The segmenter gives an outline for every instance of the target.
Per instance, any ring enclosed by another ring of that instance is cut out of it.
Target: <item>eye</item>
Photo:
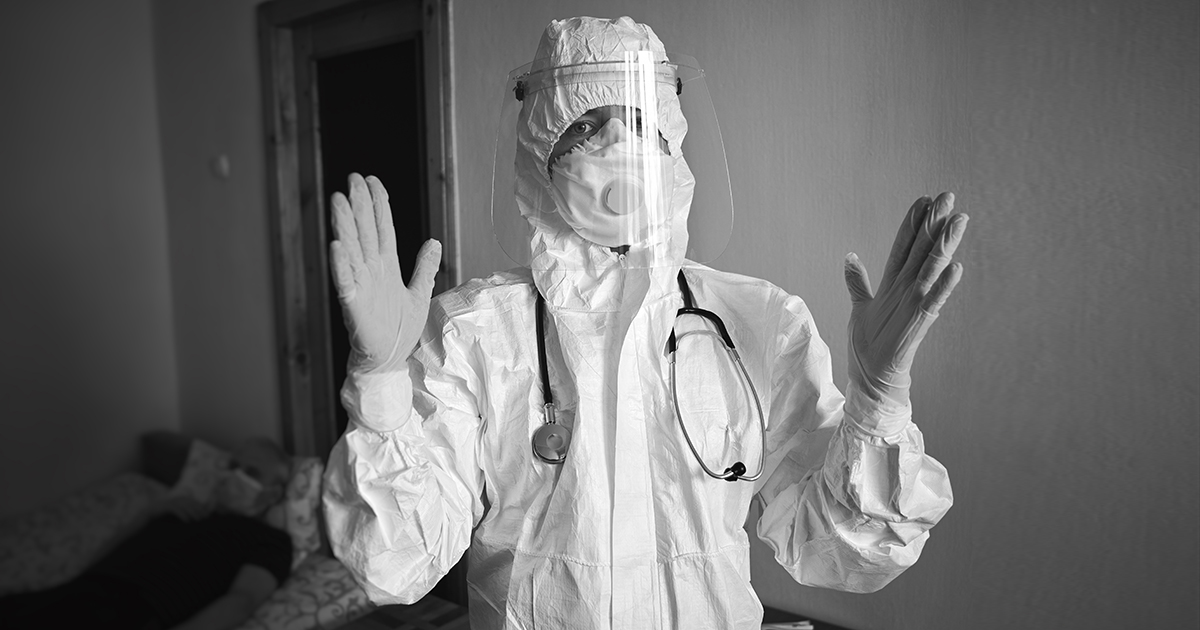
[[[594,131],[595,125],[589,121],[577,121],[571,125],[568,131],[572,134],[577,136],[590,134]]]

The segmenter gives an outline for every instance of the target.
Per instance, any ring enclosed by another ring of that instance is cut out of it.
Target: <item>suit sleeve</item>
[[[481,423],[475,392],[481,391],[479,380],[458,337],[450,329],[432,325],[408,362],[408,370],[381,374],[365,374],[351,370],[342,390],[342,401],[350,416],[350,425],[330,455],[325,476],[323,502],[332,550],[376,604],[411,604],[420,599],[455,565],[469,544],[471,530],[482,516],[483,475],[478,464],[476,447]]]
[[[952,491],[945,467],[924,452],[923,437],[906,410],[901,416],[891,412],[888,423],[871,422],[882,415],[856,404],[851,415],[845,413],[845,399],[833,382],[829,350],[819,336],[808,309],[799,298],[789,296],[783,300],[777,338],[780,352],[772,366],[773,396],[770,405],[766,471],[758,489],[763,511],[757,527],[758,536],[774,550],[776,560],[801,584],[865,593],[879,590],[916,561],[933,527],[952,505]]]

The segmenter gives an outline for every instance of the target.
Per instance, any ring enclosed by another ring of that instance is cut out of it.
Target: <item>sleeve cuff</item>
[[[374,372],[357,372],[352,370],[347,376],[341,391],[341,400],[347,411],[352,424],[374,432],[382,433],[396,430],[408,419],[412,408],[412,385],[407,365],[394,370]]]
[[[863,392],[857,384],[851,382],[847,388],[843,416],[845,421],[860,433],[870,437],[889,438],[901,433],[911,421],[911,404],[907,402],[900,404],[890,404],[872,399]]]

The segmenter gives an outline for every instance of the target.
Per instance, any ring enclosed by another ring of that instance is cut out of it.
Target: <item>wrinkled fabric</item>
[[[334,551],[376,603],[411,603],[422,597],[467,551],[472,628],[758,628],[763,610],[749,582],[749,545],[743,525],[755,495],[764,506],[757,533],[800,583],[860,592],[876,591],[916,561],[932,527],[952,504],[951,488],[944,467],[924,454],[921,434],[908,418],[885,437],[864,432],[862,422],[843,422],[844,398],[832,381],[830,356],[803,301],[764,281],[711,269],[684,261],[691,174],[677,159],[673,237],[656,265],[635,264],[579,237],[555,213],[534,212],[534,254],[557,262],[471,281],[434,299],[424,334],[404,371],[350,372],[341,394],[352,423],[331,454],[325,481],[325,510]],[[751,399],[724,350],[708,336],[692,335],[681,341],[677,359],[680,411],[701,456],[712,469],[740,460],[752,471],[765,456],[765,471],[757,483],[725,482],[707,477],[683,440],[671,396],[666,342],[674,325],[678,333],[710,325],[696,316],[675,317],[683,303],[675,277],[682,267],[697,305],[722,317],[767,413],[766,452],[759,453],[758,422]],[[557,135],[576,117],[612,98],[602,90],[577,89],[530,105],[520,131],[518,199],[524,211],[547,201],[546,158]],[[548,26],[536,57],[554,65],[597,59],[621,50],[663,50],[650,29],[625,18],[613,21],[577,18]],[[574,433],[564,464],[546,465],[531,453],[530,437],[543,421],[534,311],[539,291],[547,301],[546,349],[557,418]],[[672,124],[669,103],[660,124],[675,156],[687,124]]]
[[[665,48],[650,28],[626,18],[603,20],[592,18],[574,18],[550,23],[543,35],[530,70],[531,74],[558,67],[552,87],[527,93],[518,116],[515,195],[518,209],[533,228],[530,267],[539,273],[539,286],[555,289],[546,301],[559,300],[558,307],[605,309],[618,308],[614,287],[621,285],[622,268],[660,268],[654,275],[663,288],[682,261],[687,245],[687,221],[696,182],[681,149],[687,129],[674,82],[652,81],[654,97],[642,93],[647,87],[640,82],[572,81],[569,77],[582,63],[625,60],[628,52],[647,51],[665,56]],[[654,105],[654,112],[642,112],[645,119],[653,118],[672,158],[673,181],[668,227],[651,230],[649,242],[633,243],[621,266],[608,249],[587,241],[574,231],[555,204],[547,161],[556,141],[574,120],[592,108],[620,104]]]

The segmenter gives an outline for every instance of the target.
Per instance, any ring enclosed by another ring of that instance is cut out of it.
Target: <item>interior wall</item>
[[[967,265],[963,282],[922,347],[915,370],[914,408],[929,451],[949,468],[957,504],[936,528],[918,564],[877,594],[853,595],[795,585],[758,542],[751,553],[755,588],[766,605],[805,613],[854,629],[1196,627],[1198,620],[1197,523],[1200,335],[1197,330],[1200,223],[1197,8],[1194,2],[989,3],[985,2],[682,1],[515,1],[480,3],[457,0],[453,20],[460,247],[465,279],[510,266],[492,241],[488,219],[494,127],[508,71],[529,61],[547,21],[574,15],[631,16],[654,27],[669,49],[693,55],[705,66],[725,141],[737,213],[731,244],[714,266],[768,279],[805,299],[833,352],[836,381],[845,382],[845,326],[850,306],[840,269],[845,252],[856,251],[878,279],[898,222],[915,197],[951,188],[973,221],[957,258]]]
[[[610,1],[602,11],[651,23],[670,48],[694,55],[705,65],[725,139],[738,216],[730,246],[715,267],[767,278],[806,299],[834,353],[836,379],[845,380],[844,324],[849,307],[839,268],[846,251],[859,252],[877,277],[897,222],[916,195],[954,188],[973,223],[960,254],[966,277],[919,356],[914,404],[930,452],[950,469],[957,503],[933,534],[920,563],[878,594],[850,595],[794,585],[758,544],[753,551],[754,586],[767,605],[809,613],[850,628],[1193,627],[1197,624],[1197,510],[1198,255],[1197,13],[1193,2],[959,3],[942,0],[896,3],[662,1]],[[148,427],[174,427],[227,440],[251,433],[278,434],[278,414],[253,1],[146,2],[5,3],[0,18],[0,74],[11,88],[0,102],[0,175],[12,200],[10,245],[2,250],[5,437],[0,455],[4,513],[13,512],[121,466],[133,457],[133,435]],[[548,19],[596,12],[592,2],[456,2],[453,21],[460,248],[464,278],[509,266],[491,240],[488,215],[493,128],[507,71],[528,61]],[[229,179],[213,179],[208,160],[223,153],[231,163]],[[151,13],[158,71],[151,66]]]
[[[22,512],[136,465],[138,434],[151,429],[175,429],[179,424],[168,254],[149,10],[147,0],[116,0],[104,3],[77,0],[54,2],[0,2],[0,187],[4,192],[5,242],[0,254],[0,426],[0,517]]]
[[[175,0],[152,3],[164,174],[168,216],[180,382],[179,399],[181,430],[219,445],[230,446],[243,438],[258,435],[282,439],[269,233],[256,14],[257,0]],[[222,176],[215,165],[223,156],[228,163],[228,174]]]

